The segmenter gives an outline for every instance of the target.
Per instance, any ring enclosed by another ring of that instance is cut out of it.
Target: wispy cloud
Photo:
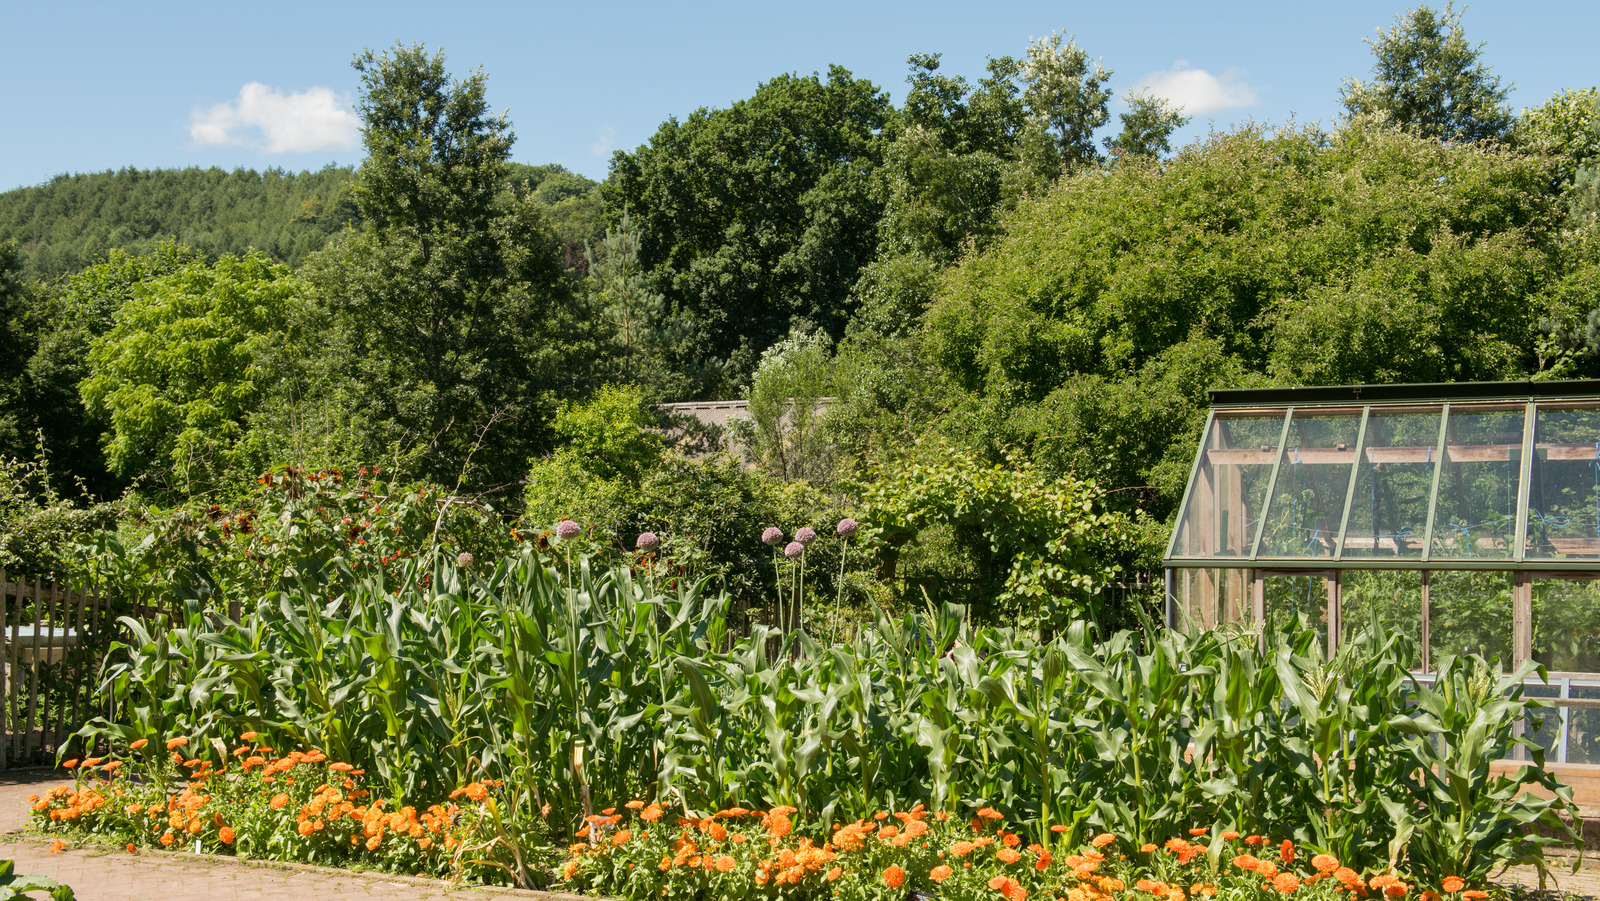
[[[1167,99],[1174,107],[1181,107],[1185,114],[1193,116],[1202,115],[1227,109],[1254,106],[1258,99],[1256,89],[1245,82],[1246,71],[1233,66],[1216,76],[1207,70],[1191,67],[1186,60],[1179,60],[1169,69],[1148,74],[1136,84],[1135,92],[1143,91]]]
[[[605,125],[598,128],[596,140],[589,147],[592,155],[602,158],[608,157],[615,143],[615,129],[611,126]]]
[[[354,149],[360,142],[360,121],[352,111],[349,96],[324,87],[312,87],[302,92],[287,94],[256,81],[242,86],[237,99],[191,113],[190,136],[197,144],[251,146],[269,153],[281,153]]]

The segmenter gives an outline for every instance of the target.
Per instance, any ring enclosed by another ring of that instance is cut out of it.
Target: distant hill
[[[210,256],[256,249],[293,266],[324,245],[330,235],[360,218],[347,189],[355,177],[354,168],[330,166],[315,172],[206,168],[123,170],[57,176],[42,185],[0,192],[0,241],[15,240],[26,254],[25,276],[46,281],[82,270],[114,248],[137,254],[169,236]],[[530,188],[568,247],[569,264],[580,265],[582,244],[603,232],[597,183],[555,165],[535,166],[512,164],[510,178]]]

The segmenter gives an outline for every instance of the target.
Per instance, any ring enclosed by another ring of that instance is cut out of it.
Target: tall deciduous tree
[[[1365,82],[1346,80],[1342,98],[1350,117],[1374,116],[1418,135],[1449,142],[1472,142],[1504,138],[1514,119],[1506,101],[1508,89],[1480,58],[1483,46],[1467,43],[1459,14],[1450,3],[1442,13],[1425,4],[1397,17],[1396,24],[1370,41],[1375,59],[1371,79]]]
[[[335,329],[333,362],[367,421],[373,451],[398,445],[416,450],[424,475],[455,482],[469,459],[487,470],[474,483],[492,488],[514,481],[544,433],[549,397],[560,385],[558,342],[550,340],[568,294],[557,240],[526,191],[504,192],[507,161],[514,137],[504,117],[491,115],[485,98],[486,78],[480,69],[459,80],[449,77],[442,52],[398,45],[382,55],[366,50],[353,63],[362,76],[363,139],[368,153],[353,190],[366,227],[321,254],[307,269]]]
[[[1076,44],[1075,39],[1058,32],[1047,38],[1031,40],[1020,74],[1025,87],[1021,95],[1029,116],[1023,147],[1024,158],[1035,176],[1048,179],[1096,164],[1100,160],[1093,133],[1109,121],[1108,103],[1111,95],[1106,83],[1113,73]]]
[[[1171,152],[1171,137],[1173,132],[1187,124],[1191,119],[1175,109],[1163,98],[1140,92],[1126,96],[1127,110],[1118,115],[1123,129],[1115,138],[1106,138],[1104,143],[1112,157],[1118,159],[1151,159]]]
[[[732,392],[751,373],[761,352],[788,333],[793,322],[804,318],[839,336],[851,312],[850,291],[859,271],[874,255],[883,203],[880,133],[892,115],[888,99],[879,88],[836,65],[823,77],[784,75],[760,85],[754,95],[723,110],[700,109],[682,122],[671,118],[643,147],[614,155],[611,176],[604,188],[612,221],[628,210],[642,235],[639,256],[676,315],[693,314],[697,358],[684,366],[706,373],[700,393]]]

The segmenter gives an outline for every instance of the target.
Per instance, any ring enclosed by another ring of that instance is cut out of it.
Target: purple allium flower
[[[838,522],[837,529],[837,534],[841,537],[847,538],[855,535],[858,529],[858,523],[851,518],[846,517]]]
[[[571,520],[563,520],[557,525],[556,532],[557,539],[565,540],[569,540],[577,536],[581,530],[580,526],[575,522]]]
[[[761,538],[762,542],[770,546],[775,546],[783,541],[783,534],[782,530],[776,527],[768,527],[763,532]]]
[[[794,539],[802,545],[808,545],[816,539],[817,535],[815,531],[810,527],[802,527],[797,532]]]
[[[639,535],[635,544],[639,550],[647,552],[653,551],[659,547],[661,543],[660,538],[653,532],[647,531]]]
[[[475,559],[473,554],[466,552],[461,552],[457,558],[457,562],[460,567],[467,567],[472,565]]]
[[[799,557],[804,552],[804,547],[798,540],[790,543],[785,547],[783,552],[786,557],[793,558]]]

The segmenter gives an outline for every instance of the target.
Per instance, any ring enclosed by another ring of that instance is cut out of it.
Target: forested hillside
[[[324,245],[332,233],[360,222],[360,211],[348,195],[355,169],[330,166],[316,172],[301,172],[206,169],[141,170],[133,169],[57,176],[45,184],[0,193],[0,241],[12,240],[25,252],[24,277],[47,280],[74,273],[102,260],[111,249],[137,255],[149,252],[164,240],[173,239],[210,257],[256,251],[295,267]],[[510,164],[510,183],[522,185],[549,207],[557,228],[580,260],[583,242],[594,236],[602,216],[595,182],[559,167]]]

